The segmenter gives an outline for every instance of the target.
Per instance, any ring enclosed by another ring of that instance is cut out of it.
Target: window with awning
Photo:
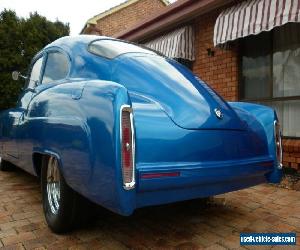
[[[154,50],[158,51],[168,57],[178,59],[183,59],[191,61],[195,61],[194,42],[194,34],[192,26],[186,26],[181,28],[180,28],[173,31],[165,34],[153,40],[149,41],[144,44],[145,46]]]
[[[245,1],[230,8],[224,10],[217,18],[214,29],[214,46],[223,45],[229,41],[233,41],[239,38],[246,37],[252,35],[256,35],[264,31],[269,31],[277,27],[290,22],[300,22],[300,0],[248,0],[250,1]]]
[[[300,138],[300,43],[300,0],[248,0],[238,4],[221,12],[216,21],[214,29],[214,42],[215,46],[226,47],[230,42],[239,39],[240,63],[239,88],[240,92],[239,99],[243,101],[252,102],[266,105],[275,109],[279,118],[283,131],[284,137]]]
[[[273,107],[276,111],[283,130],[284,137],[300,137],[300,44],[300,23],[290,23],[280,27],[278,27],[269,32],[264,32],[255,36],[250,36],[241,40],[240,47],[241,64],[240,85],[240,100],[262,104]]]

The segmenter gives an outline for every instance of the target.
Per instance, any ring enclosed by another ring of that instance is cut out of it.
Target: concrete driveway
[[[191,201],[163,206],[140,209],[133,216],[126,218],[104,211],[92,225],[63,236],[53,234],[46,226],[42,211],[39,184],[37,179],[19,170],[12,172],[0,172],[0,248],[7,249],[120,249],[142,249],[146,248],[157,249],[243,249],[239,243],[239,232],[297,232],[297,247],[285,247],[284,249],[295,249],[300,247],[300,192],[278,188],[268,185],[262,185],[252,188],[215,197],[207,206],[198,201]],[[255,247],[259,249],[269,249],[272,247]],[[284,247],[276,246],[271,249],[282,249]]]

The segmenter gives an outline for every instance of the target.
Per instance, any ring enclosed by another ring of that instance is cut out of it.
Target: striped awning
[[[179,58],[186,59],[191,61],[195,60],[194,45],[194,32],[192,26],[186,26],[181,28],[180,28],[166,34],[148,42],[144,44],[145,46],[157,51],[158,51],[168,57],[173,58]]]
[[[226,42],[235,40],[246,36],[258,34],[263,31],[267,31],[271,30],[275,27],[283,25],[289,22],[300,22],[300,0],[248,0],[234,6],[223,11],[218,17],[214,29],[214,46],[225,44]]]

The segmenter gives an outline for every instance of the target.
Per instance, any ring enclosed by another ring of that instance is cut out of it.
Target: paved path
[[[42,211],[39,184],[35,178],[19,170],[12,172],[0,172],[0,249],[37,249],[134,249],[210,249],[214,250],[223,249],[241,249],[239,242],[239,232],[297,232],[297,243],[300,243],[300,192],[283,189],[267,185],[262,185],[252,188],[215,197],[211,203],[205,206],[198,201],[192,201],[163,206],[140,209],[132,217],[123,217],[107,212],[102,213],[92,225],[63,236],[53,234],[46,226]],[[271,249],[289,249],[289,247],[274,247]],[[270,249],[270,247],[257,247],[257,249]],[[290,249],[300,249],[300,245],[299,246]]]

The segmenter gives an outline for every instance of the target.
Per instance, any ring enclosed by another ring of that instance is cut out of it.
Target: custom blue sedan
[[[0,116],[0,144],[1,170],[6,170],[11,163],[41,178],[43,207],[47,223],[54,232],[60,233],[72,229],[83,215],[90,213],[85,208],[90,201],[121,215],[131,215],[136,208],[210,196],[244,188],[267,182],[280,182],[282,163],[281,135],[276,113],[271,108],[254,104],[225,101],[205,83],[182,65],[151,50],[124,41],[98,36],[78,36],[61,38],[50,44],[34,57],[26,77],[26,84],[16,107],[2,112]],[[15,71],[12,78],[16,79],[22,75]]]

